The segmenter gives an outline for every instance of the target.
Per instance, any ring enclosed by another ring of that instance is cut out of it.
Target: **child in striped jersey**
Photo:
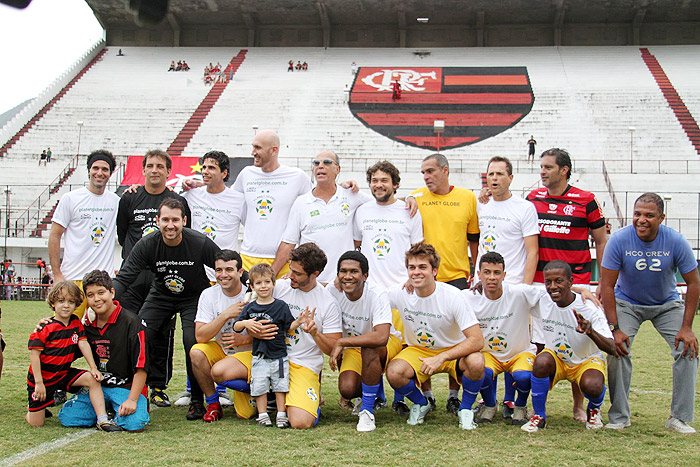
[[[25,419],[31,426],[43,426],[47,413],[46,408],[53,405],[54,394],[56,390],[75,390],[80,387],[89,387],[91,401],[98,416],[97,428],[103,431],[122,431],[107,417],[103,393],[100,382],[104,377],[97,368],[89,345],[86,339],[85,331],[78,317],[73,313],[83,300],[83,295],[79,288],[71,281],[63,281],[54,285],[48,294],[47,302],[53,309],[55,314],[47,323],[42,325],[30,335],[28,346],[30,353],[30,366],[27,379],[28,389],[28,412]],[[84,356],[90,368],[89,373],[84,370],[80,370],[70,367],[79,352]]]

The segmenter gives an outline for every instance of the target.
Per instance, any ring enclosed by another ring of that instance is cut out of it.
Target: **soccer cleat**
[[[338,401],[338,406],[342,409],[347,411],[351,411],[354,409],[354,405],[352,401],[341,396],[339,400]]]
[[[218,393],[219,397],[219,403],[220,403],[222,407],[229,407],[233,406],[233,404],[228,393],[226,392],[220,392],[222,393]]]
[[[505,401],[503,402],[502,411],[502,417],[505,419],[511,419],[513,416],[514,409],[515,405],[513,401]]]
[[[195,420],[199,420],[203,419],[203,417],[206,411],[204,405],[202,401],[193,400],[190,404],[187,415],[186,414],[186,419],[191,421]]]
[[[426,397],[427,400],[429,404],[430,408],[431,411],[436,409],[436,401],[434,397]]]
[[[66,391],[62,390],[56,390],[54,393],[54,405],[58,406],[59,405],[65,403],[67,399],[67,396]]]
[[[359,420],[357,426],[357,432],[370,432],[376,429],[375,419],[374,415],[367,410],[362,410],[359,414]]]
[[[268,418],[270,417],[266,415],[263,417],[258,417],[256,420],[258,426],[268,427],[272,427],[272,423],[270,418]]]
[[[51,418],[53,417],[53,413],[48,409],[46,409],[44,410],[45,416],[45,418]]]
[[[407,424],[414,426],[423,423],[424,419],[428,412],[430,412],[431,408],[430,404],[422,405],[417,404],[413,404],[410,409]]]
[[[222,406],[219,402],[215,402],[208,405],[205,413],[202,418],[203,421],[208,423],[220,420],[223,416]]]
[[[458,413],[460,405],[460,400],[456,397],[450,397],[447,399],[446,406],[446,412],[455,415]]]
[[[458,411],[459,427],[464,430],[473,430],[477,428],[477,424],[474,421],[474,412],[470,409],[461,409]]]
[[[284,429],[290,428],[289,418],[285,415],[279,415],[276,420],[276,424],[277,428]],[[269,416],[268,419],[269,421]]]
[[[381,409],[386,408],[388,405],[386,399],[381,399],[377,398],[375,401],[374,408],[375,411]]]
[[[600,408],[587,408],[587,418],[586,429],[599,429],[603,427],[602,417],[601,413]]]
[[[173,404],[174,406],[179,407],[184,407],[189,406],[189,405],[191,401],[191,393],[189,392],[184,392],[182,393],[181,393]]]
[[[521,425],[525,424],[528,420],[527,413],[527,407],[525,406],[522,407],[514,406],[512,416],[512,425]]]
[[[163,389],[154,387],[151,392],[150,399],[151,403],[152,403],[158,407],[170,407],[171,405],[169,398]]]
[[[685,422],[675,417],[669,416],[666,422],[666,428],[677,432],[683,434],[692,434],[696,433],[696,430]]]
[[[534,414],[527,423],[521,426],[521,430],[531,433],[537,432],[540,429],[546,428],[546,419],[536,414]]]
[[[482,410],[479,412],[477,422],[480,423],[488,422],[492,422],[497,410],[496,406],[491,407],[483,406]]]
[[[96,426],[99,431],[108,432],[116,432],[125,431],[121,427],[116,424],[113,420],[109,419],[108,420],[97,424]]]
[[[392,404],[392,409],[395,413],[399,415],[404,416],[410,413],[410,410],[407,405],[404,401],[397,401]]]
[[[605,429],[621,430],[630,426],[631,422],[629,421],[625,421],[627,422],[617,423],[613,423],[611,422],[605,425]]]

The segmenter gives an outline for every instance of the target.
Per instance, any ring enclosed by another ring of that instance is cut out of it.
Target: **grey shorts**
[[[287,355],[282,358],[283,375],[280,377],[280,359],[269,359],[258,356],[253,356],[251,370],[250,394],[254,397],[268,393],[269,391],[283,393],[289,392],[289,363]]]

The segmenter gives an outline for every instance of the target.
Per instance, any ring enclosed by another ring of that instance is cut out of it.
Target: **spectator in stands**
[[[350,93],[350,89],[348,84],[346,84],[344,90],[344,98],[343,103],[348,103],[349,101]]]
[[[182,71],[189,71],[190,69],[190,68],[186,61],[184,60],[182,60]]]
[[[41,278],[41,283],[42,285],[40,289],[40,296],[42,300],[45,300],[47,295],[48,289],[50,287],[51,281],[50,277],[46,271],[45,270]]]
[[[288,72],[293,72],[294,70],[294,64],[293,60],[290,60],[288,63]]]
[[[49,147],[46,152],[47,156],[46,161],[50,163],[51,161],[52,152],[50,147]]]
[[[221,71],[223,69],[221,64],[217,60],[216,69],[217,71]]]
[[[179,60],[178,60],[175,71],[182,71],[182,62]]]
[[[400,100],[401,98],[401,84],[400,84],[398,79],[396,79],[392,84],[392,100]]]
[[[176,71],[176,68],[175,61],[171,61],[170,68],[169,67],[168,71]]]
[[[124,56],[124,55],[121,48],[118,51],[117,57],[118,56]]]
[[[353,61],[351,65],[351,72],[354,77],[357,73],[358,69],[358,67],[355,61]]]
[[[528,147],[528,161],[530,162],[534,162],[535,151],[535,147],[537,143],[532,134],[530,138],[527,143]]]
[[[295,67],[296,70],[299,71],[301,70],[302,66],[300,61],[297,61],[297,63]]]
[[[43,150],[40,156],[39,165],[38,163],[39,167],[43,161],[44,165],[45,167],[46,165],[46,159],[47,157],[46,150]]]
[[[302,65],[302,70],[307,71],[308,69],[308,64],[305,60]]]

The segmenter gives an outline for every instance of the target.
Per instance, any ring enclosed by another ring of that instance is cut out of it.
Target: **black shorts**
[[[46,399],[43,401],[34,400],[33,395],[35,388],[28,384],[27,388],[28,392],[28,400],[29,412],[37,412],[54,405],[54,394],[56,390],[70,391],[73,383],[87,371],[74,368],[70,368],[62,379],[51,385],[46,385]]]
[[[4,351],[6,344],[4,340],[0,336],[0,352]]]

